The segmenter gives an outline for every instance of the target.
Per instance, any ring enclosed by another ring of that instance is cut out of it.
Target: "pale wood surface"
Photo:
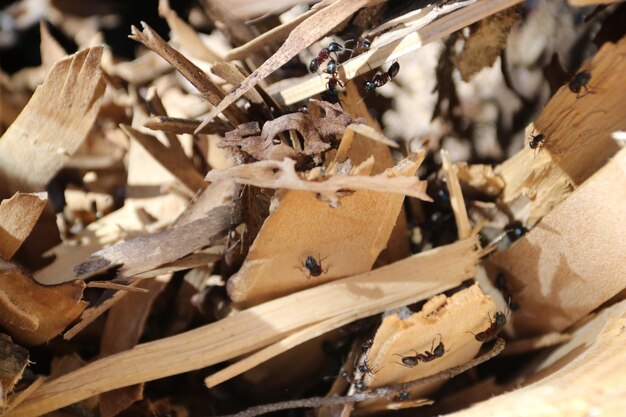
[[[622,366],[626,361],[626,315],[622,315],[599,323],[604,328],[598,337],[574,353],[574,359],[565,364],[552,374],[531,385],[493,398],[475,405],[465,410],[445,415],[449,417],[585,417],[594,415],[621,416],[626,406],[626,375]]]
[[[545,144],[538,150],[533,150],[526,146],[517,154],[500,165],[496,170],[506,184],[502,200],[508,207],[516,219],[525,220],[525,224],[532,226],[602,166],[618,151],[618,144],[610,137],[613,132],[626,129],[626,108],[623,104],[623,93],[626,82],[626,37],[615,45],[608,43],[581,67],[581,71],[589,71],[592,76],[588,84],[591,93],[576,94],[570,91],[567,85],[562,86],[549,102],[535,123],[535,134],[545,134]],[[534,132],[531,126],[527,131],[528,136]]]
[[[626,263],[624,259],[626,244],[626,224],[623,217],[626,212],[626,149],[618,153],[609,163],[583,184],[564,201],[552,210],[535,228],[505,251],[497,253],[490,259],[490,264],[505,274],[513,293],[513,297],[522,307],[515,313],[515,329],[525,336],[563,330],[626,288]]]
[[[39,86],[22,112],[0,139],[0,194],[10,195],[17,191],[42,191],[51,178],[60,170],[82,143],[92,126],[98,113],[105,88],[105,83],[99,66],[103,48],[95,47],[80,51],[55,64],[46,78],[43,85]]]
[[[29,194],[17,193],[9,199],[0,201],[0,256],[6,260],[10,260],[30,233],[42,212],[47,202],[47,194]]]
[[[302,291],[249,309],[230,317],[185,333],[137,346],[131,350],[98,360],[76,371],[49,382],[27,399],[25,403],[11,412],[8,416],[37,416],[102,392],[129,385],[197,369],[237,357],[276,342],[291,332],[345,314],[353,314],[355,319],[379,313],[387,309],[409,304],[436,294],[453,287],[475,274],[478,257],[476,238],[466,240],[419,254],[379,269]]]

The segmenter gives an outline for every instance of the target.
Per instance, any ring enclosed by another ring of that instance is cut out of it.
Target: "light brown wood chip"
[[[42,191],[51,178],[59,171],[84,140],[92,126],[100,108],[101,100],[105,90],[105,84],[100,66],[103,47],[95,47],[80,51],[55,64],[41,86],[36,91],[23,111],[0,139],[0,194],[10,195],[17,191]]]

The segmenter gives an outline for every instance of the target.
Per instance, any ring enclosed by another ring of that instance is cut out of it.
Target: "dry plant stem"
[[[436,374],[425,377],[412,381],[400,384],[391,385],[379,388],[371,392],[359,393],[352,395],[343,397],[339,396],[333,397],[314,397],[306,399],[289,401],[252,407],[242,412],[224,417],[253,417],[275,411],[299,408],[315,408],[323,406],[342,405],[354,403],[366,400],[395,396],[401,392],[426,384],[455,377],[478,365],[487,361],[498,355],[504,349],[505,343],[503,339],[498,338],[493,346],[489,351],[465,364],[442,371]]]
[[[221,57],[206,45],[199,36],[198,32],[177,15],[175,11],[170,8],[169,1],[165,0],[159,0],[159,15],[165,18],[172,32],[174,39],[185,49],[195,56],[205,61],[210,62],[220,61]]]
[[[374,69],[414,51],[429,43],[439,40],[452,33],[500,11],[521,2],[521,0],[503,0],[477,1],[471,0],[465,3],[453,4],[437,9],[422,18],[427,24],[422,23],[413,28],[400,39],[392,41],[381,46],[374,41],[371,50],[344,63],[338,68],[339,76],[344,82],[362,74],[369,72],[370,68]],[[277,100],[287,105],[293,104],[325,90],[327,81],[322,77],[315,75],[294,86],[280,91]],[[460,6],[470,4],[465,7]]]
[[[153,29],[144,22],[142,22],[143,32],[134,26],[131,27],[132,34],[128,37],[141,43],[156,53],[168,62],[186,78],[213,105],[217,105],[224,98],[224,92],[210,80],[208,76],[198,67],[164,41]],[[245,121],[246,118],[242,111],[235,106],[224,110],[224,115],[235,126]]]
[[[245,76],[239,70],[236,65],[226,62],[219,62],[212,65],[211,72],[233,85],[238,85],[245,80]],[[254,87],[245,93],[244,96],[253,103],[259,104],[263,104],[263,99]]]
[[[216,322],[178,335],[139,345],[131,350],[98,360],[47,383],[10,415],[34,417],[109,390],[202,368],[257,350],[276,342],[292,332],[325,320],[345,314],[354,314],[355,318],[376,314],[388,309],[412,303],[453,287],[475,274],[477,261],[477,239],[469,239],[422,253],[370,272],[335,281],[262,304]]]
[[[451,163],[448,152],[445,150],[441,150],[441,157],[443,164],[443,168],[447,182],[446,182],[448,190],[450,196],[451,206],[453,210],[458,231],[459,239],[464,239],[469,237],[472,233],[472,229],[469,220],[460,184],[454,168]]]
[[[337,1],[309,17],[292,30],[288,37],[277,52],[252,73],[240,86],[226,96],[222,102],[213,109],[197,129],[199,131],[220,113],[263,79],[295,56],[302,50],[307,47],[330,31],[338,24],[363,7],[375,4],[382,0],[352,0],[350,1]]]
[[[384,174],[373,176],[334,176],[320,182],[303,180],[295,170],[295,160],[286,159],[282,161],[261,161],[249,164],[236,166],[222,170],[214,170],[209,172],[205,179],[211,181],[234,180],[241,184],[253,185],[263,188],[281,188],[293,190],[301,190],[314,192],[322,194],[332,194],[344,190],[368,190],[382,192],[390,192],[403,194],[426,201],[433,201],[426,193],[426,182],[416,177],[407,177],[403,176],[391,177]],[[423,158],[423,154],[410,157],[403,163],[408,163]]]
[[[292,20],[282,24],[266,32],[247,43],[231,50],[226,54],[225,59],[226,61],[241,60],[269,45],[280,42],[287,38],[289,34],[293,29],[296,26],[316,12],[316,10],[310,10]]]
[[[38,87],[28,104],[0,139],[0,195],[11,195],[18,190],[23,192],[44,190],[45,186],[69,159],[86,137],[96,118],[106,86],[99,66],[103,50],[102,46],[83,50],[55,64],[42,85]]]
[[[143,288],[128,286],[130,285],[119,284],[107,281],[95,281],[94,282],[90,282],[85,286],[91,288],[95,288],[112,289],[131,292],[144,293],[149,291]]]
[[[194,134],[195,131],[200,124],[200,120],[194,120],[179,118],[158,116],[147,119],[143,124],[146,127],[153,130],[158,130],[170,133],[179,134]],[[202,134],[218,134],[222,135],[227,131],[233,129],[220,121],[207,124],[199,133]]]
[[[563,85],[550,100],[534,124],[536,134],[540,133],[545,136],[544,145],[536,152],[527,146],[517,154],[500,165],[496,170],[506,184],[501,200],[517,219],[524,221],[525,225],[531,227],[563,200],[577,187],[599,170],[620,149],[611,136],[613,132],[626,129],[626,108],[623,104],[623,87],[626,83],[626,38],[622,38],[617,44],[607,43],[590,59],[583,64],[579,71],[587,71],[592,74],[588,85],[590,93],[578,95],[570,91],[567,85]],[[527,134],[533,134],[533,127],[528,127]],[[520,199],[527,199],[526,204],[520,204]]]
[[[148,91],[147,96],[147,105],[151,113],[157,116],[167,117],[168,115],[160,97],[159,96],[155,87],[151,87]],[[180,141],[176,135],[167,131],[164,135],[166,137],[168,146],[170,151],[176,154],[176,157],[184,161],[188,158],[187,157]]]
[[[25,389],[10,399],[8,407],[6,409],[2,410],[4,414],[2,415],[8,415],[9,412],[20,404],[25,400],[42,385],[46,379],[45,377],[39,377]]]

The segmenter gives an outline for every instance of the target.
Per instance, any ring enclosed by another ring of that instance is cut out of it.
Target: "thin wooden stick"
[[[472,235],[472,229],[469,220],[460,184],[457,176],[451,163],[448,152],[445,150],[441,150],[441,157],[443,165],[443,169],[445,174],[447,186],[450,197],[451,204],[454,214],[458,232],[459,239],[465,239]]]

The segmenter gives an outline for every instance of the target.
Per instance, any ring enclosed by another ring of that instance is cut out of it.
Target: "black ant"
[[[573,92],[577,94],[577,99],[580,95],[581,89],[584,89],[585,93],[591,93],[587,85],[591,78],[591,73],[586,71],[578,73],[572,78],[568,84],[569,89]]]
[[[335,56],[339,52],[343,51],[344,48],[339,44],[335,42],[331,42],[328,47],[321,49],[317,57],[312,60],[309,65],[309,72],[316,72],[321,64],[329,58],[331,53],[335,53]]]
[[[394,355],[402,357],[402,365],[408,367],[413,367],[417,365],[420,361],[426,363],[438,358],[442,357],[445,353],[445,347],[443,343],[440,334],[440,341],[438,345],[434,348],[435,338],[431,346],[431,351],[427,351],[420,353],[414,352],[417,354],[414,356],[404,356],[397,354]]]
[[[368,374],[372,375],[376,373],[378,371],[373,371],[366,362],[364,362],[358,366],[357,369],[364,374]]]
[[[496,277],[495,282],[496,287],[500,290],[506,300],[507,298],[510,311],[515,311],[519,309],[520,306],[517,302],[513,301],[508,283],[504,274],[499,272]]]
[[[367,93],[376,89],[383,86],[390,81],[396,76],[399,71],[400,67],[398,62],[396,60],[385,73],[378,73],[370,80],[365,80],[364,86],[366,93]]]
[[[326,85],[326,89],[321,96],[323,100],[332,103],[337,103],[339,100],[339,95],[337,89],[338,85],[344,88],[344,84],[337,78],[337,64],[335,60],[331,59],[327,65],[327,68],[323,71],[330,75]]]
[[[312,277],[318,277],[323,273],[327,273],[328,269],[329,268],[323,269],[322,264],[323,260],[327,258],[327,257],[319,260],[319,261],[311,256],[307,256],[306,260],[304,261],[303,266],[308,270],[308,274],[307,279],[309,279]]]
[[[540,133],[536,135],[531,135],[531,139],[529,142],[529,147],[534,150],[536,149],[545,142],[545,138],[544,134]]]
[[[358,380],[356,380],[351,376],[349,372],[344,370],[340,374],[340,376],[344,378],[348,384],[354,385],[355,389],[356,390],[361,392],[366,390],[368,388],[367,387],[364,382],[364,375]]]
[[[499,311],[494,314],[493,322],[489,316],[490,327],[483,331],[477,334],[472,333],[477,341],[485,343],[495,339],[501,329],[506,325],[507,319],[505,314]]]

